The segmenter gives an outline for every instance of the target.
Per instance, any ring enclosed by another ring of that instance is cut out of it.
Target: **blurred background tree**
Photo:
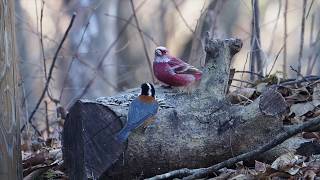
[[[16,23],[17,45],[22,88],[24,93],[21,106],[24,110],[22,114],[22,126],[30,118],[44,137],[53,136],[58,136],[61,111],[57,112],[60,106],[67,110],[78,98],[93,98],[112,95],[120,91],[135,87],[144,81],[152,82],[153,79],[147,56],[152,62],[155,47],[160,45],[168,47],[171,53],[199,67],[203,65],[204,58],[203,43],[206,31],[218,38],[224,38],[237,37],[243,40],[244,46],[241,52],[237,54],[233,60],[232,65],[237,71],[254,71],[264,76],[275,74],[280,78],[296,78],[299,63],[301,59],[301,70],[300,75],[319,75],[320,64],[318,60],[320,52],[319,41],[320,37],[319,24],[319,2],[312,0],[300,0],[296,1],[280,0],[261,1],[255,0],[133,0],[134,14],[132,5],[129,0],[16,0]],[[70,22],[73,12],[77,13],[75,20],[64,44],[59,53],[46,94],[35,114],[30,117],[35,108],[40,95],[44,88],[49,76],[49,69],[58,46]],[[250,77],[250,73],[236,73],[234,78],[255,81],[257,76]],[[24,132],[28,138],[28,133],[33,131],[29,124]],[[234,81],[233,86],[244,86],[248,84]]]

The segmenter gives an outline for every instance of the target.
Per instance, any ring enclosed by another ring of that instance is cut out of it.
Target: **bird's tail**
[[[116,134],[115,139],[119,142],[121,143],[126,141],[127,140],[130,133],[130,132],[126,127],[124,128],[120,131],[120,132]]]

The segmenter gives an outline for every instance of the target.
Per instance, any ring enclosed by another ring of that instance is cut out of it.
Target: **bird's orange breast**
[[[155,101],[155,98],[151,96],[141,95],[138,97],[140,101],[141,100],[143,102],[147,103],[151,103]]]

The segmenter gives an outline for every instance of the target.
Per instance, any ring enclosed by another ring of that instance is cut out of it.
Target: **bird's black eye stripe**
[[[155,95],[155,91],[154,86],[150,83],[145,83],[141,85],[141,95],[152,96],[154,97]]]

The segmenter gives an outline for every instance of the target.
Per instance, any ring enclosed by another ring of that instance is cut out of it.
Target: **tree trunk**
[[[17,77],[18,72],[17,67],[17,61],[15,52],[14,9],[13,1],[0,1],[0,103],[1,101],[0,110],[0,180],[7,180],[22,179],[21,166],[20,137],[19,115],[18,112],[19,103],[17,102],[18,98]]]
[[[149,177],[179,168],[198,168],[207,166],[253,149],[270,140],[281,131],[282,125],[281,116],[286,112],[286,105],[283,97],[277,91],[270,89],[265,92],[251,104],[247,106],[231,105],[225,98],[228,86],[231,58],[242,48],[242,41],[238,39],[229,39],[223,40],[206,38],[206,64],[203,70],[203,77],[199,88],[191,94],[177,93],[170,89],[156,88],[156,95],[161,107],[158,113],[156,122],[145,129],[138,129],[130,135],[127,144],[123,145],[116,144],[112,138],[115,133],[119,131],[126,118],[129,101],[139,93],[138,89],[129,91],[113,97],[100,98],[94,101],[80,100],[70,109],[63,131],[63,150],[65,162],[71,179],[84,179],[89,175],[98,176],[110,179],[132,179],[138,177]],[[82,177],[76,176],[82,171]],[[108,171],[101,176],[106,169]]]

